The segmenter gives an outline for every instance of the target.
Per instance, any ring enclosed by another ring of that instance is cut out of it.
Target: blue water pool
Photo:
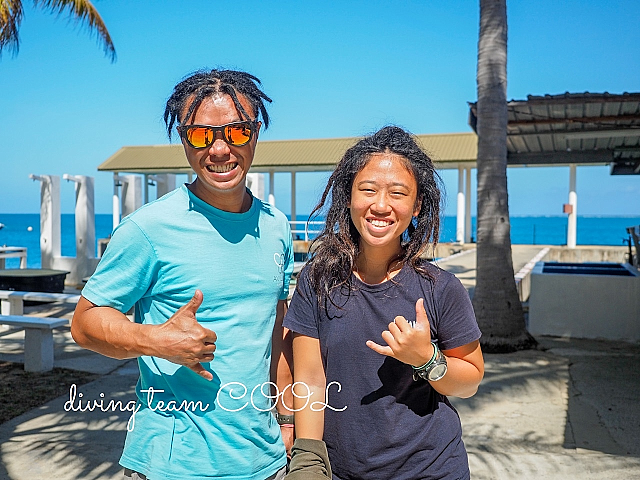
[[[594,275],[634,276],[631,270],[627,269],[623,264],[602,262],[600,263],[572,263],[550,262],[545,262],[541,273],[558,274],[571,274]]]

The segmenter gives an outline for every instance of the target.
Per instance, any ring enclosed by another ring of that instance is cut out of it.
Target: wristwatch
[[[437,381],[443,378],[447,371],[447,362],[445,357],[434,342],[431,342],[435,351],[429,362],[420,367],[413,367],[413,378],[415,382],[419,378],[430,381]]]
[[[286,415],[275,412],[274,415],[279,425],[286,425],[293,424],[294,422],[294,415]]]

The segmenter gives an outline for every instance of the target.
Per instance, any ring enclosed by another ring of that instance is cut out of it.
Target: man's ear
[[[263,122],[259,121],[257,123],[256,121],[255,139],[257,141],[259,136],[260,128],[261,130],[262,123]]]

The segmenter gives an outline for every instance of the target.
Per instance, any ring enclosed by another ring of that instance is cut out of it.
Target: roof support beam
[[[576,118],[537,118],[526,120],[509,120],[508,125],[509,126],[546,125],[551,124],[583,124],[585,123],[600,124],[607,122],[615,122],[619,125],[621,122],[630,121],[640,121],[640,115],[634,114],[632,115],[606,116],[580,117]],[[528,112],[519,112],[514,110],[512,113],[520,115],[534,115]]]
[[[526,101],[519,101],[513,100],[508,102],[509,106],[516,107],[520,105],[545,105],[543,106],[551,105],[555,106],[570,105],[596,104],[630,102],[637,102],[640,97],[639,93],[607,94],[609,93],[599,94],[590,93],[582,94],[568,94],[538,96],[528,95]]]
[[[595,139],[599,138],[640,137],[640,128],[629,128],[625,129],[608,129],[590,130],[570,132],[570,131],[559,135],[563,135],[565,139]]]
[[[529,153],[508,153],[507,160],[508,165],[551,165],[564,164],[566,165],[574,163],[581,164],[607,164],[613,162],[613,150],[597,150],[595,151],[579,151],[559,152]]]

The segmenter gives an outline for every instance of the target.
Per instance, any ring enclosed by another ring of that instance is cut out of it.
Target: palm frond
[[[19,37],[18,33],[20,24],[23,16],[22,0],[0,0],[0,57],[2,54],[3,50],[9,50],[14,56],[18,53],[19,47]]]
[[[48,9],[55,13],[61,13],[68,11],[71,17],[79,23],[84,23],[89,29],[97,34],[99,42],[103,45],[105,55],[109,57],[113,63],[116,59],[115,48],[110,35],[99,13],[89,0],[34,0],[34,4]],[[12,1],[17,2],[17,0]]]

